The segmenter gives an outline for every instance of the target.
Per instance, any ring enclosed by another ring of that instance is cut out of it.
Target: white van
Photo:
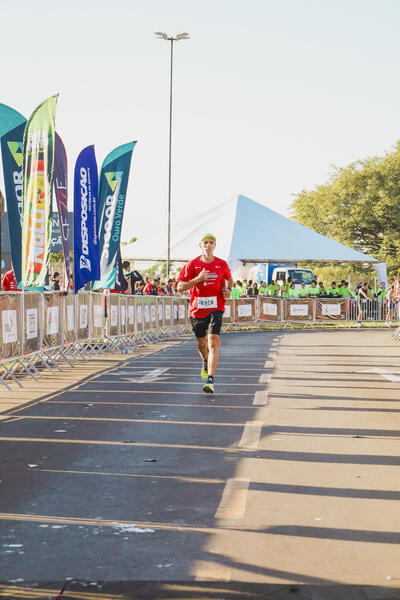
[[[271,280],[275,280],[278,285],[281,285],[284,281],[287,282],[289,277],[291,277],[291,282],[295,284],[296,289],[300,288],[301,284],[304,282],[307,286],[311,285],[311,281],[316,280],[316,278],[312,271],[308,269],[297,268],[291,267],[277,267],[273,269]]]

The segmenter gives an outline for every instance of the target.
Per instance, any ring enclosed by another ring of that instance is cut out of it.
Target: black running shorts
[[[201,318],[190,317],[192,328],[196,338],[202,338],[206,336],[208,329],[208,333],[219,335],[221,330],[223,315],[223,311],[215,310],[205,317]]]

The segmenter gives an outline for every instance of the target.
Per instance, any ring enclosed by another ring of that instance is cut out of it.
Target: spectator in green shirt
[[[383,300],[385,299],[387,295],[389,290],[385,287],[385,282],[381,282],[381,287],[377,290],[376,295],[379,299]]]
[[[234,282],[231,291],[230,296],[231,300],[233,298],[240,298],[242,294],[240,287],[236,284],[239,282]]]
[[[337,298],[342,296],[341,295],[338,289],[335,281],[333,281],[329,290],[329,296]]]
[[[327,291],[322,281],[321,283],[320,281],[318,291],[320,297],[323,297],[328,295]]]
[[[295,289],[295,284],[293,283],[290,284],[289,293],[289,297],[292,298],[297,298],[299,297],[299,293],[298,290]]]
[[[307,297],[307,291],[305,287],[305,282],[303,282],[300,287],[298,291],[299,293],[299,297]]]
[[[258,289],[259,289],[259,295],[266,296],[268,293],[268,289],[266,285],[266,282],[262,281],[261,281],[260,285]]]
[[[311,284],[312,285],[307,288],[307,294],[309,298],[314,298],[318,296],[319,294],[319,287],[318,289],[316,280],[313,280]]]
[[[283,282],[281,286],[280,287],[280,294],[282,298],[288,298],[289,296],[289,283],[286,282],[286,280],[283,280]]]
[[[338,289],[340,292],[342,298],[348,298],[351,296],[351,292],[349,288],[348,287],[348,283],[344,280],[342,280],[341,285]]]
[[[267,290],[268,295],[274,297],[278,296],[279,287],[274,280],[271,280],[271,283],[268,285]]]

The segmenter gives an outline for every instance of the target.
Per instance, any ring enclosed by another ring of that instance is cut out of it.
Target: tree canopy
[[[326,184],[317,186],[315,190],[309,191],[304,190],[296,196],[290,208],[292,216],[298,222],[324,235],[383,261],[387,263],[389,273],[397,272],[400,262],[400,142],[398,142],[394,151],[386,153],[383,157],[373,157],[354,162],[343,168],[334,168]]]

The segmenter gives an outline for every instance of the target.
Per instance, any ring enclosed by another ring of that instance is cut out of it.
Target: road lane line
[[[214,517],[218,519],[224,519],[228,520],[237,519],[242,519],[246,510],[246,506],[249,484],[249,478],[232,478],[227,480],[221,499]]]
[[[259,378],[258,384],[269,383],[271,380],[271,375],[266,373],[262,373]]]
[[[374,368],[372,369],[371,369],[359,371],[359,373],[371,373],[375,374],[375,373],[380,375],[387,380],[393,382],[400,382],[400,377],[392,373],[388,370],[384,368]]]
[[[194,566],[193,573],[196,581],[212,581],[229,582],[231,579],[231,569],[223,565],[217,563],[205,562],[201,561],[196,565]]]
[[[264,368],[274,369],[275,367],[275,362],[270,360],[267,360],[264,365]]]
[[[261,434],[263,423],[262,421],[248,421],[245,427],[240,441],[238,445],[239,448],[250,449],[258,449]]]
[[[268,400],[268,392],[266,391],[257,391],[255,394],[254,399],[252,404],[255,406],[264,406],[267,404]]]

